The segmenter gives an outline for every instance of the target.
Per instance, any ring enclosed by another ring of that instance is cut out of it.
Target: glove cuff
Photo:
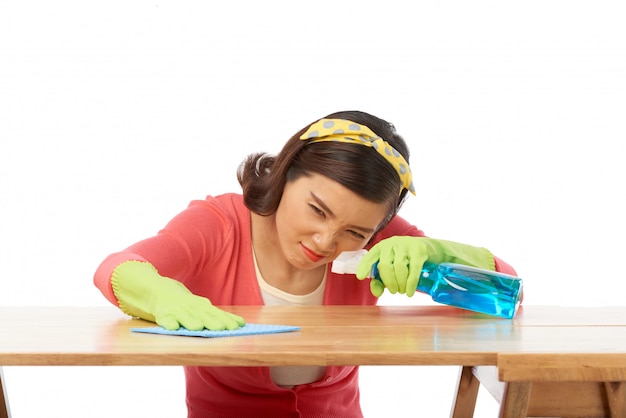
[[[155,322],[155,318],[150,309],[150,295],[151,291],[146,284],[146,282],[157,280],[162,278],[154,266],[148,262],[134,260],[130,260],[119,264],[113,271],[111,278],[111,283],[114,295],[117,299],[119,308],[126,314],[134,317],[138,317]]]
[[[426,238],[434,242],[439,249],[441,259],[437,260],[436,264],[443,262],[447,262],[461,264],[488,270],[495,271],[496,268],[494,255],[486,248],[482,247],[477,247],[465,244],[449,241]],[[434,258],[440,258],[436,256]]]

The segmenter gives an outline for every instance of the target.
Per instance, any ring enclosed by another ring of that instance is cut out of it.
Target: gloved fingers
[[[204,325],[207,329],[216,330],[233,330],[237,329],[245,324],[245,320],[239,316],[222,310],[213,306],[210,312],[203,316],[204,320]]]
[[[198,296],[194,296],[193,303],[189,303],[186,308],[188,320],[181,325],[187,327],[185,324],[189,323],[189,325],[194,327],[194,330],[201,330],[205,328],[211,330],[234,330],[245,324],[245,320],[238,316],[222,310],[216,307],[206,298]]]
[[[236,325],[236,327],[231,329],[235,329],[243,326],[246,325],[246,320],[242,317],[238,315],[233,314],[229,312],[226,312],[229,317],[232,318]]]
[[[179,329],[181,325],[178,321],[174,315],[168,314],[163,314],[155,317],[155,322],[159,325],[168,330],[175,330]]]
[[[182,326],[189,330],[198,331],[205,328],[203,317],[203,310],[204,300],[195,296],[191,298],[184,298],[179,304],[173,305],[166,305],[161,307],[160,311],[155,314],[155,319],[158,324],[169,330],[175,330]],[[211,308],[210,301],[206,300]]]
[[[384,284],[380,281],[373,278],[370,282],[370,290],[372,294],[376,297],[380,297],[383,293],[385,288]]]
[[[185,301],[184,300],[179,304],[174,305],[168,304],[163,304],[158,307],[154,314],[155,322],[164,328],[170,330],[175,330],[182,327],[192,330],[197,330],[202,329],[202,325],[184,306]]]
[[[177,315],[177,319],[181,326],[189,330],[198,331],[205,329],[204,321],[197,315],[196,315],[190,313],[188,314]]]
[[[393,294],[397,293],[400,287],[397,283],[394,262],[395,262],[394,247],[392,246],[384,246],[381,250],[378,266],[379,275],[385,287]]]
[[[228,329],[225,324],[223,320],[219,316],[213,315],[204,315],[202,319],[203,319],[203,328],[216,331]]]
[[[406,295],[411,297],[415,294],[420,277],[423,266],[426,260],[424,257],[412,257],[409,262],[408,267],[408,272],[406,284]]]
[[[375,245],[370,251],[365,254],[359,263],[357,267],[356,275],[357,279],[362,280],[369,277],[373,267],[375,263],[379,262],[380,254],[380,246]]]
[[[179,313],[177,315],[169,313],[162,315],[156,320],[157,324],[168,330],[178,330],[181,326],[189,330],[200,331],[204,329],[215,330],[234,330],[245,324],[243,318],[230,314],[224,314],[224,312],[218,312],[214,311],[209,313],[208,312],[191,314],[187,313],[183,314]]]
[[[407,281],[409,274],[409,258],[405,251],[395,251],[394,256],[394,261],[393,265],[395,282],[397,283],[398,287],[398,292],[402,294],[407,293]]]
[[[169,305],[169,313],[175,317],[180,324],[180,325],[189,330],[199,331],[204,329],[206,326],[206,321],[207,313],[212,313],[213,306],[209,299],[199,296],[191,294],[188,294],[175,305]]]

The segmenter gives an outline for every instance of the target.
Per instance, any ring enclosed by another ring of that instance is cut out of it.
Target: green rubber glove
[[[190,330],[201,330],[205,328],[212,330],[236,329],[245,324],[245,320],[238,316],[215,307],[208,298],[195,295],[179,281],[159,275],[155,267],[148,262],[134,261],[126,261],[117,266],[113,272],[111,280],[114,293],[118,300],[120,309],[127,314],[154,322],[169,330],[176,330],[181,326]]]
[[[377,266],[381,280],[370,280],[370,290],[374,296],[379,297],[383,294],[385,287],[393,294],[398,293],[404,293],[409,297],[414,295],[424,263],[429,262],[435,264],[447,262],[461,264],[495,271],[495,263],[493,255],[487,249],[454,242],[423,237],[395,236],[381,241],[375,245],[361,260],[358,266],[356,275],[359,280],[365,279],[370,273],[374,264],[378,262]]]

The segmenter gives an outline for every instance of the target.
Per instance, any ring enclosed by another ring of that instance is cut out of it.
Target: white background
[[[626,13],[623,1],[381,1],[88,1],[23,1],[0,1],[0,305],[108,305],[92,283],[93,271],[106,255],[154,233],[193,199],[239,189],[235,176],[237,165],[249,152],[278,152],[283,143],[304,125],[333,111],[352,109],[368,111],[393,122],[410,145],[418,192],[400,212],[431,236],[486,246],[514,266],[526,282],[526,304],[623,305],[625,213]],[[82,417],[185,417],[183,377],[180,368],[56,368],[4,367],[14,417]],[[457,370],[453,367],[367,367],[362,369],[362,406],[367,417],[448,417]],[[496,404],[481,391],[476,416],[495,416]],[[385,304],[430,303],[425,295],[412,298],[383,296]]]

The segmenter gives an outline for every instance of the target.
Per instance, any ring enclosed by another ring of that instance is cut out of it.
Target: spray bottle
[[[437,265],[430,263],[425,263],[419,278],[416,290],[430,295],[434,301],[447,305],[486,314],[510,319],[514,317],[520,304],[523,286],[522,278],[506,274],[454,263],[442,263]],[[333,273],[343,274],[355,274],[361,258],[367,253],[366,249],[341,253],[333,263],[331,269]],[[381,281],[376,263],[373,267],[369,277]]]

